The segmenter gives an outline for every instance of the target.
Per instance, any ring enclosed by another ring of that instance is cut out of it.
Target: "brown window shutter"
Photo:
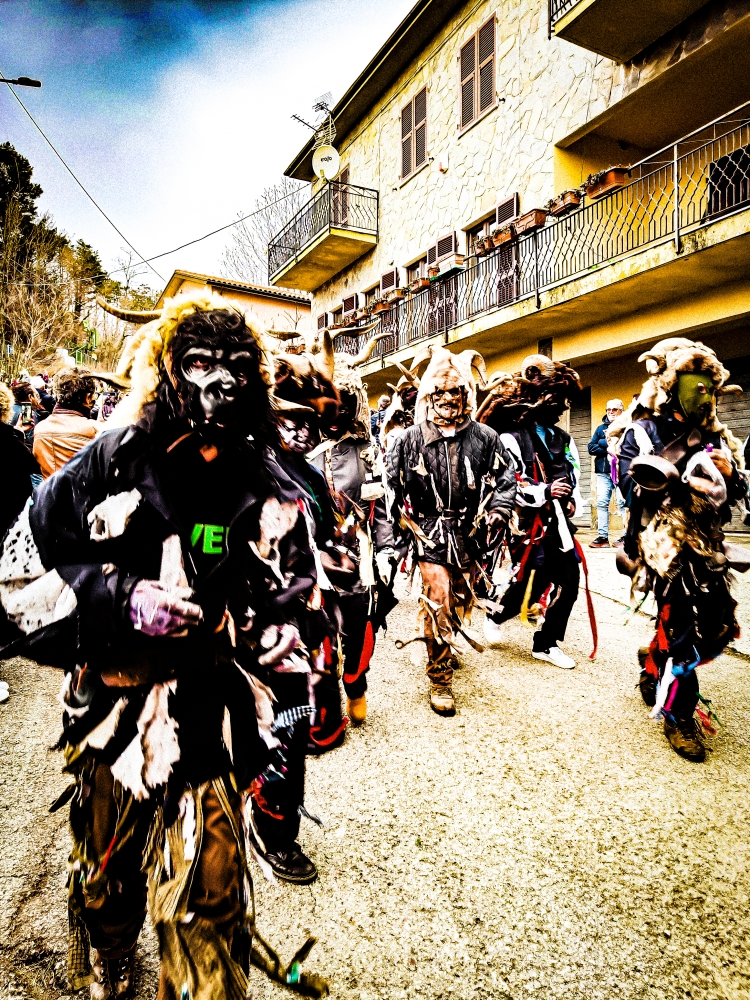
[[[519,211],[519,195],[516,193],[499,203],[496,210],[496,220],[497,224],[502,224],[513,220],[518,217]]]
[[[401,177],[405,179],[412,171],[412,150],[413,128],[413,106],[411,101],[402,109],[401,122]]]
[[[450,233],[438,239],[436,247],[436,263],[457,252],[456,245],[456,237],[455,233]]]
[[[324,329],[327,324],[327,313],[322,313],[317,318],[317,326],[318,330]]]
[[[475,99],[474,95],[475,89],[476,65],[476,35],[472,37],[461,49],[460,58],[461,92],[460,127],[464,128],[475,119]]]
[[[386,292],[398,286],[398,269],[394,269],[383,274],[381,278],[381,292]]]
[[[351,313],[355,311],[356,307],[356,294],[344,298],[342,306],[343,314],[346,315]]]
[[[413,103],[414,137],[414,169],[422,165],[425,161],[427,157],[426,150],[427,108],[427,89],[423,88],[415,97]]]
[[[494,16],[483,25],[478,32],[478,54],[479,88],[478,114],[494,104],[495,98],[495,74],[494,70],[496,25]]]
[[[434,265],[437,259],[437,244],[428,249],[427,256],[427,263],[428,267]]]

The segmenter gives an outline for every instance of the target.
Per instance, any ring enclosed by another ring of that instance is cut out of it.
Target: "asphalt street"
[[[584,598],[577,603],[564,649],[579,661],[575,671],[563,671],[530,658],[531,632],[519,622],[508,623],[503,648],[467,655],[455,681],[458,712],[454,719],[439,718],[429,710],[425,672],[393,640],[412,637],[415,603],[404,596],[376,650],[371,673],[368,720],[339,750],[309,762],[307,808],[325,822],[324,830],[304,819],[300,841],[319,866],[321,878],[309,888],[267,883],[255,872],[259,929],[288,958],[309,933],[320,939],[306,963],[330,979],[332,996],[348,1000],[585,998],[750,999],[750,869],[748,856],[750,740],[747,642],[701,671],[702,689],[712,698],[722,724],[703,766],[684,762],[671,751],[658,724],[650,721],[636,689],[636,649],[650,637],[652,621],[626,613],[627,586],[615,573],[612,549],[589,553],[600,649],[594,662]],[[59,672],[19,660],[0,665],[0,676],[9,681],[11,698],[0,710],[0,998],[65,998],[67,810],[51,816],[46,808],[64,787],[60,754],[49,750],[60,732]],[[150,1000],[157,994],[154,937],[147,929],[140,948],[138,998]],[[291,995],[253,974],[253,996],[267,999]],[[750,586],[743,581],[738,591],[743,618],[750,605]],[[481,613],[472,630],[481,637]]]

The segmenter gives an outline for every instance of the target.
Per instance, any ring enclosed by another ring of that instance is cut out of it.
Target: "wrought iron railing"
[[[389,334],[376,345],[373,357],[383,356],[451,329],[524,298],[535,296],[539,306],[541,292],[597,269],[642,248],[673,239],[679,252],[685,236],[727,215],[750,206],[750,103],[631,167],[629,183],[604,197],[583,203],[581,207],[531,233],[460,270],[432,281],[430,287],[393,304],[389,310],[380,314],[381,326],[373,332]],[[357,353],[374,333],[358,334],[354,328],[337,338],[337,349]]]
[[[548,0],[548,13],[550,33],[556,22],[581,1],[579,0]]]
[[[270,242],[268,248],[269,281],[323,231],[330,227],[377,235],[378,231],[378,192],[364,187],[336,182],[329,182],[304,206],[298,211],[286,225]]]

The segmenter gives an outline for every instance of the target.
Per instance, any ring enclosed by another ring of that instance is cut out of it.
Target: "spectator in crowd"
[[[386,394],[379,396],[377,410],[371,413],[370,424],[371,436],[379,446],[381,443],[381,431],[390,402],[390,396]]]
[[[51,413],[54,408],[55,402],[54,398],[50,393],[48,389],[48,377],[43,374],[39,374],[29,379],[30,383],[37,393],[41,406],[47,413]]]
[[[75,454],[96,437],[98,428],[96,422],[90,419],[90,412],[97,394],[96,378],[84,368],[73,369],[67,368],[58,372],[53,379],[52,388],[56,403],[51,415],[34,429],[33,451],[45,479],[64,466]]]
[[[23,432],[11,425],[14,402],[14,394],[5,384],[0,382],[0,461],[3,472],[3,487],[0,491],[0,541],[22,509],[27,499],[32,494],[32,484],[31,475],[39,473],[38,464],[24,443]]]
[[[590,543],[590,547],[597,548],[609,547],[609,533],[610,503],[613,492],[615,493],[619,514],[624,517],[625,502],[619,489],[612,479],[611,460],[609,455],[606,434],[607,427],[624,412],[623,402],[619,399],[610,399],[606,405],[606,413],[601,424],[597,428],[588,445],[588,453],[595,457],[596,488],[598,520],[597,527],[597,537]],[[620,538],[616,544],[620,545],[624,539]]]
[[[40,401],[38,394],[29,381],[15,381],[12,386],[14,400],[11,417],[9,422],[22,433],[27,447],[31,450],[33,442],[33,434],[36,424],[48,416]]]

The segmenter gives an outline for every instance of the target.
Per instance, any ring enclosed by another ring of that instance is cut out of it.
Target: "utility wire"
[[[36,121],[16,92],[14,87],[10,85],[9,89],[32,123],[39,132],[76,183],[101,214],[143,263],[147,264],[162,282],[166,279],[147,261],[130,242],[96,201],[76,175]],[[0,70],[0,78],[6,79]]]
[[[253,216],[261,213],[267,209],[275,206],[298,194],[298,191],[293,191],[272,202],[270,202],[255,210],[227,224],[200,237],[179,246],[169,251],[164,252],[147,259],[144,263],[156,260],[174,253],[189,246],[193,245],[227,229],[231,228],[243,222]],[[109,274],[114,274],[121,270],[125,270],[125,268],[119,268]]]

